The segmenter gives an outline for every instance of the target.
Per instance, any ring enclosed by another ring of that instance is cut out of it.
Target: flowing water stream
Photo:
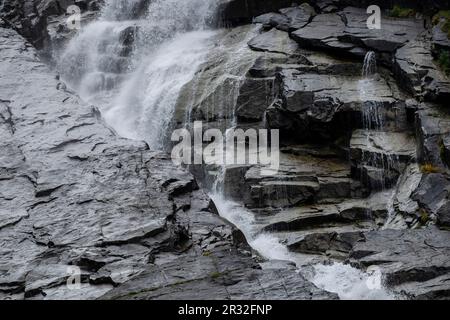
[[[155,0],[151,2],[145,14],[137,15],[141,0],[108,0],[105,5],[98,19],[83,29],[69,44],[59,60],[59,65],[63,78],[80,94],[83,99],[99,106],[107,121],[121,135],[128,138],[146,140],[152,149],[164,150],[164,137],[169,133],[168,126],[172,119],[176,102],[183,86],[190,81],[207,58],[208,53],[214,45],[213,37],[218,33],[208,27],[216,16],[216,10],[219,0]],[[274,235],[257,233],[254,215],[242,205],[224,198],[219,178],[215,190],[211,195],[223,217],[232,222],[243,231],[252,247],[267,259],[292,261],[299,266],[305,265],[304,257],[290,252]],[[309,277],[316,285],[327,290],[338,293],[342,299],[384,299],[392,297],[383,289],[371,290],[365,285],[371,276],[349,266],[337,263],[332,265],[316,265],[314,274]],[[229,120],[229,128],[234,126],[234,112]],[[368,65],[364,72],[372,72],[372,66]],[[241,48],[248,48],[245,40]],[[374,61],[369,55],[367,62]],[[222,172],[227,168],[221,168]]]
[[[100,106],[106,119],[120,135],[133,139],[145,139],[152,149],[162,149],[167,127],[172,118],[174,107],[181,89],[192,78],[207,55],[212,39],[216,32],[207,27],[214,20],[218,0],[192,0],[188,1],[172,0],[155,0],[150,3],[146,15],[136,16],[141,0],[109,0],[105,5],[98,20],[88,25],[70,43],[59,61],[60,69],[65,80],[86,100]]]

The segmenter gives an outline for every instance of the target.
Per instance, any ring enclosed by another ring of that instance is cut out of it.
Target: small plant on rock
[[[446,75],[450,75],[450,52],[443,50],[439,53],[437,62],[440,67]]]
[[[389,11],[389,16],[397,18],[404,18],[413,17],[416,13],[416,11],[415,10],[411,8],[407,8],[396,5]]]
[[[428,174],[433,173],[439,173],[440,171],[440,169],[436,166],[430,163],[426,163],[420,167],[422,173]]]
[[[429,220],[430,220],[430,216],[429,214],[426,210],[422,209],[420,211],[420,219],[419,217],[420,222],[422,225],[426,225]]]

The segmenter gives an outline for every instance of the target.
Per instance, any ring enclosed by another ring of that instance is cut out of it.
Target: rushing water
[[[216,15],[215,11],[219,0],[152,0],[147,10],[141,15],[143,0],[108,0],[105,4],[98,20],[85,27],[69,44],[59,60],[59,67],[63,77],[84,99],[100,106],[106,119],[121,136],[146,140],[152,149],[160,150],[164,148],[164,137],[168,132],[168,126],[173,116],[175,105],[184,85],[193,79],[213,45],[212,40],[217,31],[212,31],[208,27]],[[258,232],[253,213],[245,209],[243,205],[224,199],[222,181],[226,168],[222,167],[216,180],[215,191],[211,196],[215,202],[221,215],[236,225],[243,231],[252,247],[267,259],[293,261],[298,267],[305,264],[304,256],[290,252],[275,235]],[[376,290],[368,290],[367,285],[370,275],[342,264],[313,266],[315,271],[309,278],[318,286],[329,291],[338,293],[342,299],[373,298],[390,298],[389,294],[382,289]],[[227,128],[235,127],[234,105],[229,116],[225,118]],[[373,72],[373,56],[368,56],[364,72],[368,75]],[[235,59],[247,49],[246,43],[248,39],[244,39],[239,50],[233,53]],[[231,75],[240,86],[240,75]],[[231,90],[230,94],[237,99],[237,90]]]
[[[100,106],[106,119],[116,130],[121,135],[129,138],[146,140],[153,149],[162,149],[164,136],[167,132],[167,127],[173,115],[174,107],[181,89],[193,76],[209,51],[210,41],[215,33],[208,28],[214,19],[218,0],[153,0],[144,15],[137,14],[142,10],[142,0],[109,0],[103,7],[99,19],[82,29],[78,36],[72,40],[61,57],[59,64],[63,76],[80,94],[82,98]]]
[[[363,64],[363,67],[362,76],[366,78],[376,73],[377,69],[377,66],[376,53],[372,51],[369,51],[365,56]]]
[[[275,235],[268,233],[260,233],[256,223],[254,214],[243,207],[242,205],[230,200],[225,199],[223,194],[214,193],[210,195],[222,216],[240,228],[252,248],[258,252],[262,257],[271,260],[291,261],[300,267],[298,271],[311,281],[318,287],[333,293],[337,293],[341,299],[349,300],[358,299],[383,300],[390,300],[396,298],[393,294],[387,291],[382,285],[381,280],[377,274],[370,274],[341,263],[335,263],[327,265],[323,264],[319,264],[313,265],[313,272],[303,272],[302,267],[307,263],[305,255],[297,254],[289,251],[285,245],[281,243]]]

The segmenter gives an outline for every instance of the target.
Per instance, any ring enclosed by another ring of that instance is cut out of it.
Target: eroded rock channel
[[[450,291],[450,150],[449,79],[436,57],[450,47],[441,23],[428,21],[429,8],[413,7],[415,15],[394,18],[391,7],[383,7],[382,30],[368,30],[366,8],[353,1],[312,1],[298,5],[291,1],[179,0],[42,1],[0,1],[0,298],[5,299],[353,299],[448,299]],[[280,129],[280,166],[276,175],[266,176],[262,165],[176,166],[170,158],[170,135],[175,128],[190,127],[194,121],[202,121],[204,128]],[[81,30],[67,29],[66,8],[74,3],[82,9]],[[73,291],[66,283],[74,266],[81,270],[81,287]],[[380,276],[379,286],[370,287],[374,269]],[[449,9],[445,1],[436,1],[434,11]]]

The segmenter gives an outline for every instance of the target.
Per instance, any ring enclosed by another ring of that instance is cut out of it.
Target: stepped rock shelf
[[[449,42],[439,25],[431,26],[418,17],[390,18],[386,7],[395,1],[378,1],[383,8],[382,30],[366,29],[367,13],[360,1],[342,0],[311,1],[299,5],[287,0],[193,0],[196,10],[187,2],[167,1],[152,9],[150,0],[75,1],[82,8],[82,24],[97,21],[105,37],[93,42],[97,60],[88,60],[95,72],[71,57],[89,57],[90,50],[78,50],[76,55],[68,55],[72,44],[83,44],[83,38],[66,28],[64,11],[73,1],[0,1],[0,299],[326,299],[374,297],[353,295],[320,281],[314,276],[324,266],[341,264],[364,272],[375,266],[381,270],[385,294],[381,298],[450,299],[450,81],[436,61],[436,51],[450,48]],[[171,146],[164,139],[171,130],[201,120],[206,128],[263,128],[281,130],[280,170],[273,176],[263,176],[264,165],[244,165],[175,167],[167,153]],[[167,132],[157,131],[160,151],[146,130],[132,140],[120,136],[124,129],[111,120],[111,106],[119,101],[131,103],[121,119],[133,124],[151,119],[144,111],[151,112],[159,124]],[[150,85],[170,89],[171,99],[160,96],[129,100],[122,88],[132,88],[147,71]],[[237,219],[224,220],[223,204],[210,200],[209,191],[218,189],[221,197],[232,202]],[[66,284],[71,266],[81,268],[81,290],[69,290]],[[141,57],[154,46],[151,57],[161,64],[141,73]],[[166,14],[176,21],[147,24],[146,16]],[[158,104],[162,100],[169,110],[138,109],[138,104]],[[267,253],[271,243],[285,253],[286,262]],[[364,57],[376,57],[377,71],[363,66]],[[435,1],[433,10],[449,9],[447,1]],[[411,0],[418,13],[430,10]],[[260,237],[273,241],[264,248],[257,241]],[[82,81],[89,90],[77,90]],[[168,29],[181,34],[173,39]],[[206,52],[192,51],[194,44]]]

